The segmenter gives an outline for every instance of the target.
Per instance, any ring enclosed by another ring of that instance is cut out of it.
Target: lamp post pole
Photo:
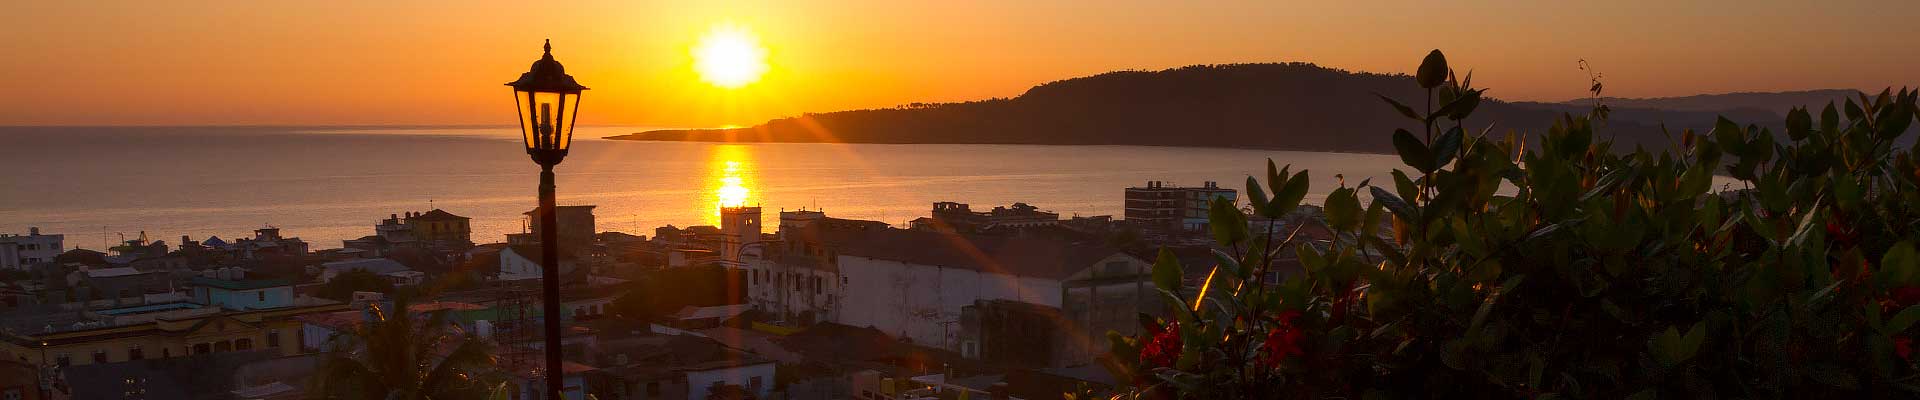
[[[563,352],[561,346],[562,333],[559,288],[560,273],[558,260],[557,217],[553,164],[542,164],[539,192],[541,227],[540,237],[542,252],[543,317],[545,337],[545,353],[547,390],[551,399],[560,400],[564,392],[564,373],[562,365]]]
[[[543,56],[515,81],[506,84],[513,87],[519,120],[527,153],[541,168],[539,188],[538,228],[540,234],[545,367],[547,399],[560,400],[564,393],[564,381],[560,294],[560,275],[558,227],[553,167],[563,160],[569,148],[581,91],[588,89],[577,83],[552,56],[550,44],[543,46]]]

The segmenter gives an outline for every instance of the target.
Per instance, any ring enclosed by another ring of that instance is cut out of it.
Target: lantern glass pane
[[[531,96],[531,92],[515,90],[513,93],[516,104],[517,119],[520,124],[523,137],[523,143],[527,149],[534,149],[536,145],[532,121],[532,110],[530,106]]]
[[[561,108],[561,94],[552,92],[532,92],[532,103],[531,124],[534,128],[532,134],[535,141],[535,148],[545,150],[564,149],[558,141],[558,125]]]
[[[574,129],[580,95],[579,93],[562,94],[561,105],[559,111],[555,117],[557,121],[558,148],[564,150],[570,147],[570,142],[572,138],[571,132]]]

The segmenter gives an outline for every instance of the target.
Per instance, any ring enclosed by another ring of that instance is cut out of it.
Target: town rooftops
[[[1055,279],[1064,279],[1108,257],[1123,253],[1118,249],[1101,242],[1072,242],[1048,238],[988,236],[898,229],[851,231],[804,229],[800,235],[835,248],[838,256],[853,256],[915,264],[967,269],[998,274]]]
[[[290,286],[291,282],[286,280],[276,279],[271,280],[251,279],[230,280],[195,276],[190,281],[191,284],[230,290],[249,290],[285,286]]]
[[[409,220],[436,221],[469,220],[471,218],[455,215],[440,209],[432,209],[434,210],[412,216]]]
[[[337,272],[346,272],[354,270],[363,270],[376,274],[383,274],[410,270],[411,269],[394,260],[383,258],[374,258],[372,259],[359,259],[328,262],[321,264],[321,268]]]
[[[145,273],[134,268],[128,267],[116,267],[112,268],[100,268],[90,269],[84,272],[89,277],[98,278],[136,275]]]
[[[592,205],[574,205],[570,206],[556,206],[556,211],[561,214],[564,214],[572,212],[591,212],[591,210],[598,206]],[[538,208],[522,213],[524,215],[533,216],[537,214]]]
[[[749,305],[743,304],[738,304],[734,305],[730,305],[703,307],[688,306],[684,307],[674,314],[673,317],[680,320],[723,319],[730,319],[739,315],[751,309]]]

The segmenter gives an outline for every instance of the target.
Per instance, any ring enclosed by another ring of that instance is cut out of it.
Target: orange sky
[[[541,38],[553,39],[556,57],[590,90],[583,102],[582,123],[663,126],[747,125],[799,113],[1017,95],[1036,83],[1121,69],[1153,69],[1208,63],[1307,61],[1348,70],[1409,72],[1428,48],[1443,48],[1455,65],[1475,68],[1476,83],[1507,99],[1558,100],[1581,96],[1587,80],[1574,61],[1584,57],[1605,73],[1610,95],[1636,97],[1739,91],[1878,87],[1920,84],[1920,2],[1685,2],[1494,2],[1436,5],[1423,2],[1250,2],[1246,3],[969,1],[965,2],[544,2],[434,1],[381,2],[183,1],[15,2],[1,16],[0,125],[212,125],[513,124],[512,103],[504,84],[538,57]],[[694,78],[688,49],[711,27],[722,22],[746,26],[770,49],[771,72],[759,82],[736,90],[719,89]]]

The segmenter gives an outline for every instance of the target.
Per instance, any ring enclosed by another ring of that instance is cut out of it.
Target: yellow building
[[[349,309],[349,305],[338,303],[293,306],[258,310],[236,311],[190,303],[174,302],[83,312],[88,321],[67,324],[66,328],[42,333],[13,329],[0,333],[0,357],[34,365],[82,365],[238,351],[274,349],[282,356],[300,355],[302,324],[294,318],[306,314],[337,312]],[[75,311],[61,311],[70,315]]]

